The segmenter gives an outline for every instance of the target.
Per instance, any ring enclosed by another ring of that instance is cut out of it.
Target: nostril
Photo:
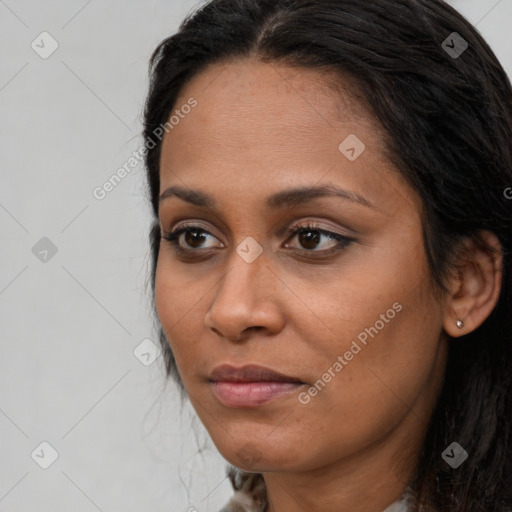
[[[262,326],[252,326],[254,327],[249,327],[243,330],[241,335],[236,338],[235,337],[235,341],[241,341],[249,335],[253,330],[257,332],[258,332],[265,328]]]

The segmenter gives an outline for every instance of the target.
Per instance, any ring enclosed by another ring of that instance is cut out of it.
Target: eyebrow
[[[315,199],[325,197],[336,197],[354,202],[370,208],[376,208],[369,200],[354,192],[342,189],[332,184],[328,184],[321,186],[292,188],[273,194],[266,199],[266,206],[272,209],[282,209],[295,207]],[[170,197],[176,197],[200,207],[215,209],[216,205],[215,199],[211,196],[201,191],[178,186],[171,186],[162,193],[159,198],[159,204]]]

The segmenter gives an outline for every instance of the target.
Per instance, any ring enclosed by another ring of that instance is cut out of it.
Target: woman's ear
[[[491,313],[498,301],[501,288],[503,256],[500,242],[494,233],[482,230],[479,234],[482,244],[470,238],[465,239],[458,254],[457,270],[455,275],[449,280],[449,290],[443,322],[444,329],[449,336],[458,337],[470,333],[481,325]]]

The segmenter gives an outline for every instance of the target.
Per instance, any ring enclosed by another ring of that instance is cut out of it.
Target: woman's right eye
[[[198,249],[208,249],[215,246],[204,246],[202,245],[209,236],[215,238],[213,235],[204,229],[198,226],[188,226],[179,228],[169,233],[165,233],[162,238],[167,241],[178,251],[195,251]],[[180,242],[180,241],[184,242],[185,248]]]

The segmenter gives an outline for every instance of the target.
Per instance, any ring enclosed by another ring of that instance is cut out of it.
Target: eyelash
[[[329,238],[339,242],[335,247],[321,251],[302,249],[302,251],[309,253],[317,253],[325,255],[329,255],[344,249],[356,240],[341,234],[322,229],[313,223],[303,225],[296,224],[290,227],[286,233],[287,239],[303,232],[316,232]],[[202,249],[183,249],[177,242],[181,234],[192,231],[209,234],[212,235],[208,231],[201,227],[196,225],[189,225],[177,229],[169,233],[164,233],[162,239],[166,240],[174,249],[177,253],[185,255],[192,253],[199,253]]]

